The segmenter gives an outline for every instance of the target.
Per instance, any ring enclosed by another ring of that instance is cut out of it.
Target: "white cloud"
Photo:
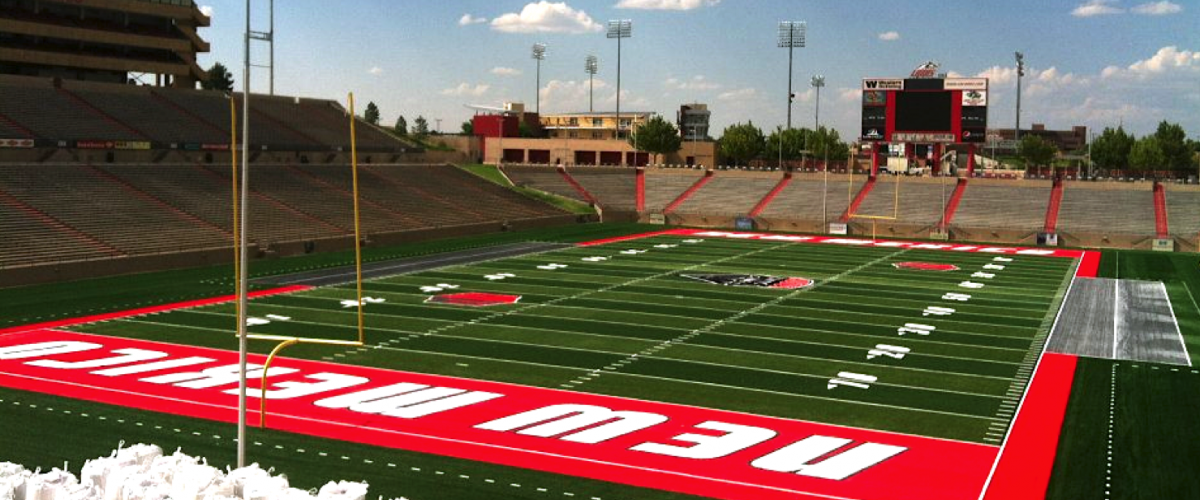
[[[755,88],[744,88],[730,91],[719,94],[717,98],[723,101],[737,101],[755,98],[760,94]]]
[[[465,26],[484,23],[488,22],[487,18],[481,17],[475,17],[468,13],[465,14],[459,19],[458,24],[460,26]]]
[[[718,4],[721,0],[620,0],[615,7],[622,9],[659,10],[691,10],[705,6],[710,6]]]
[[[685,91],[709,91],[721,88],[721,85],[707,80],[705,76],[701,75],[697,75],[690,79],[682,80],[672,77],[665,81],[664,85],[671,89]]]
[[[1106,67],[1101,74],[1103,78],[1124,77],[1131,77],[1143,79],[1172,72],[1186,72],[1194,74],[1200,73],[1200,51],[1180,50],[1175,46],[1168,46],[1160,49],[1150,58],[1137,61],[1125,68],[1114,66]]]
[[[368,73],[372,75],[381,75],[384,71],[381,67],[377,66],[373,66],[367,70]]]
[[[901,35],[896,31],[888,31],[879,34],[878,39],[882,41],[896,41],[900,39]]]
[[[1182,11],[1184,7],[1166,0],[1161,1],[1145,3],[1132,8],[1131,12],[1144,15],[1156,15],[1154,16],[1175,14]]]
[[[210,18],[213,16],[214,10],[212,6],[206,5],[200,5],[199,9],[201,13]]]
[[[522,74],[522,71],[518,69],[505,67],[495,67],[490,70],[491,73],[495,75],[508,77],[513,76],[518,76]]]
[[[1078,6],[1072,10],[1071,15],[1078,17],[1090,17],[1102,15],[1122,14],[1125,10],[1114,6],[1115,0],[1090,0],[1085,3]]]
[[[603,27],[592,19],[586,12],[569,7],[565,2],[553,3],[543,0],[535,3],[530,3],[524,6],[520,13],[508,13],[491,20],[491,26],[494,30],[507,33],[561,33],[578,34],[603,31]]]
[[[990,86],[1000,86],[1014,83],[1017,75],[1017,71],[1015,67],[1003,66],[994,66],[976,74],[976,77],[987,78],[989,79]]]
[[[588,109],[589,100],[589,80],[559,80],[555,79],[546,83],[539,91],[543,112],[549,109],[559,112],[571,112]],[[607,83],[603,80],[597,79],[593,81],[597,103],[603,103],[611,93],[615,102],[615,92],[610,92]],[[622,104],[626,104],[623,98]]]
[[[442,95],[451,96],[466,96],[479,97],[486,93],[490,89],[490,85],[484,84],[478,84],[473,86],[464,82],[455,87],[445,89],[440,92]]]
[[[838,88],[838,100],[846,102],[860,102],[862,98],[862,90],[859,88]]]

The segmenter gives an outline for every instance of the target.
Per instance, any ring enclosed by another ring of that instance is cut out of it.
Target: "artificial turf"
[[[923,318],[924,306],[945,305],[940,297],[995,257],[984,254],[712,239],[697,241],[667,235],[646,239],[458,266],[368,281],[366,294],[387,302],[368,305],[367,338],[380,349],[341,351],[309,346],[289,349],[288,355],[379,367],[578,390],[993,444],[1010,421],[1015,388],[1023,388],[1029,353],[1038,352],[1074,264],[1068,259],[1019,256],[968,303],[956,304],[961,316]],[[254,333],[348,339],[356,336],[352,315],[340,303],[354,297],[353,285],[344,285],[255,300],[250,315],[279,314],[293,319],[252,327]],[[232,305],[220,305],[73,327],[77,331],[231,349],[234,321]],[[420,286],[454,283],[463,290],[521,294],[519,304],[477,309],[428,304]],[[686,277],[696,273],[771,274],[815,279],[811,289],[783,290],[718,286]],[[830,379],[847,370],[880,378],[869,390],[826,387]],[[911,346],[911,358],[867,360],[866,351],[881,343]],[[893,263],[912,260],[957,264],[961,271],[942,273],[895,269]],[[935,334],[900,336],[897,329],[914,321],[937,326]],[[604,376],[583,381],[579,375],[604,368]],[[500,271],[517,275],[501,281],[483,278]],[[552,271],[537,268],[550,262],[569,265]],[[254,344],[255,351],[264,352],[273,345]],[[609,257],[607,261],[583,261],[590,256]]]

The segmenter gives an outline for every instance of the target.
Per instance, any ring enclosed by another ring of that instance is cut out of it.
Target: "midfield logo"
[[[430,303],[450,305],[470,307],[480,307],[509,304],[515,304],[520,300],[521,296],[517,295],[512,295],[478,292],[464,292],[466,293],[443,294],[429,297],[425,302]]]
[[[800,277],[782,277],[762,275],[712,274],[704,274],[702,275],[682,275],[683,277],[708,283],[729,286],[757,287],[781,289],[797,289],[806,288],[814,284],[814,280]]]

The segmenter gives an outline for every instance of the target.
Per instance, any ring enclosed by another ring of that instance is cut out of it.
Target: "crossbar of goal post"
[[[354,95],[350,93],[348,97],[349,106],[353,203],[355,238],[356,295],[357,301],[357,329],[358,337],[357,341],[308,337],[256,334],[248,334],[247,339],[280,342],[269,354],[263,365],[260,384],[260,428],[266,428],[267,377],[271,365],[280,352],[292,345],[303,344],[354,347],[365,346],[362,267],[361,250],[361,233],[357,162]]]
[[[872,225],[872,240],[876,239],[877,231],[877,222],[881,220],[888,221],[894,221],[898,220],[899,195],[900,189],[900,176],[896,174],[895,181],[893,207],[893,215],[889,216],[877,215],[866,215],[850,212],[846,220],[861,219],[870,220]],[[850,178],[851,191],[852,193],[853,179],[852,168]],[[854,209],[852,195],[848,210]]]

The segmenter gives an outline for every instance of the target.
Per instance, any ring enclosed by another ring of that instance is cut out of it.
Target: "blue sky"
[[[540,86],[543,113],[587,110],[588,98],[584,59],[591,53],[600,59],[595,92],[596,110],[613,110],[616,90],[616,45],[602,30],[609,19],[632,19],[633,35],[622,46],[622,109],[654,111],[672,118],[679,104],[695,101],[709,103],[716,132],[732,123],[750,120],[767,129],[785,122],[788,54],[776,46],[776,25],[783,20],[808,21],[808,46],[795,52],[793,125],[812,126],[816,99],[807,83],[814,73],[827,76],[821,95],[821,121],[850,136],[857,135],[861,78],[904,76],[924,60],[938,61],[946,72],[966,76],[985,75],[992,79],[990,126],[1011,127],[1014,121],[1015,87],[1013,51],[1024,51],[1029,69],[1024,82],[1022,124],[1041,122],[1054,129],[1078,124],[1099,127],[1121,123],[1136,133],[1148,133],[1161,118],[1181,123],[1192,137],[1200,134],[1200,6],[1197,0],[902,0],[570,0],[563,2],[511,0],[278,0],[276,16],[276,94],[340,99],[352,90],[361,105],[374,100],[388,125],[401,113],[411,122],[418,115],[442,120],[442,130],[455,131],[472,113],[464,103],[494,105],[515,100],[534,108],[536,82],[530,46],[537,41],[548,45]],[[213,26],[200,32],[213,46],[199,61],[204,68],[219,60],[231,68],[240,89],[245,2],[228,0],[197,0],[213,17]],[[254,30],[266,30],[267,0],[254,0]],[[265,70],[255,70],[254,92],[267,92]],[[266,62],[266,50],[260,45],[254,52],[255,63]]]

